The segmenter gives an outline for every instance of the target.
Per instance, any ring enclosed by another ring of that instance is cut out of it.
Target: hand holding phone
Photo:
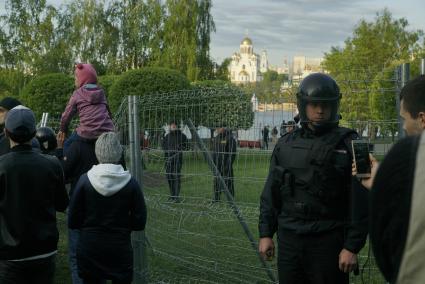
[[[360,178],[367,178],[371,177],[371,162],[369,154],[369,145],[368,141],[364,140],[353,140],[352,142],[352,146],[354,162],[355,164],[357,173],[356,176]]]

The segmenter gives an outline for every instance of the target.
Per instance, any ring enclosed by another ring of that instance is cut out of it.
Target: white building
[[[239,84],[246,83],[257,82],[262,80],[262,72],[266,72],[268,69],[268,62],[267,55],[266,51],[263,51],[261,57],[258,54],[254,53],[252,41],[249,37],[245,37],[242,41],[240,45],[240,51],[236,52],[232,55],[231,62],[229,66],[229,70],[230,78],[231,82]]]
[[[322,69],[321,64],[323,60],[322,58],[311,58],[304,56],[294,56],[293,58],[292,69],[292,81],[295,82],[300,81],[310,74],[319,72],[323,72],[323,67]]]

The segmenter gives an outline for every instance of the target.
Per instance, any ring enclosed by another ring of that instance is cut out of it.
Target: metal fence
[[[146,96],[142,99],[134,97],[123,103],[117,116],[116,123],[123,138],[122,143],[132,149],[128,155],[133,164],[140,161],[140,179],[148,206],[148,221],[146,229],[146,239],[140,236],[134,238],[135,243],[142,243],[147,262],[141,263],[141,275],[147,275],[149,282],[156,283],[274,283],[277,277],[276,260],[266,264],[260,260],[255,249],[258,236],[259,197],[266,179],[271,152],[282,130],[286,130],[287,122],[293,119],[296,113],[295,105],[290,103],[280,104],[259,104],[260,110],[254,110],[251,102],[246,103],[253,112],[252,126],[246,128],[232,127],[232,131],[237,140],[237,151],[233,167],[234,171],[235,199],[227,199],[224,193],[221,202],[213,202],[214,174],[208,159],[213,131],[219,124],[231,126],[235,115],[244,116],[243,111],[234,113],[220,112],[221,116],[217,116],[217,109],[227,109],[227,100],[213,100],[211,96],[221,96],[221,90],[216,95],[214,90],[198,90]],[[180,130],[188,137],[188,147],[183,154],[183,163],[181,173],[181,185],[180,202],[171,201],[165,170],[166,159],[161,144],[163,137],[169,133],[168,120],[177,120]],[[352,283],[384,283],[367,246],[360,254],[361,275],[351,278]],[[390,121],[367,121],[345,122],[347,126],[361,128],[367,137],[369,128],[398,125],[396,120]],[[392,138],[381,136],[379,133],[374,137],[376,154],[384,154],[392,144]],[[207,108],[199,106],[198,101],[204,101],[207,96],[213,101]],[[231,108],[246,110],[245,102],[238,102],[242,105],[232,105]],[[127,138],[130,131],[141,140]],[[141,159],[133,157],[132,150],[140,153]],[[264,139],[264,132],[269,131],[269,139]],[[192,118],[199,123],[190,123]],[[139,119],[139,127],[134,123]]]
[[[276,260],[269,263],[261,261],[256,250],[257,228],[259,212],[259,198],[266,179],[271,153],[279,137],[290,128],[296,112],[295,97],[268,104],[259,102],[233,89],[205,89],[124,98],[115,117],[115,123],[126,151],[126,157],[132,173],[142,186],[148,208],[148,220],[146,232],[134,233],[133,239],[135,266],[135,283],[272,283],[277,280]],[[209,158],[212,141],[216,127],[225,125],[231,129],[237,141],[236,157],[233,164],[235,193],[234,199],[223,193],[221,202],[213,202],[214,168]],[[183,154],[183,162],[180,176],[181,180],[180,202],[171,201],[165,170],[166,158],[161,145],[165,135],[169,134],[169,120],[176,120],[181,131],[188,137],[188,144]],[[376,155],[383,156],[401,134],[398,115],[375,120],[370,112],[369,119],[341,119],[341,125],[356,129],[361,136],[372,141]],[[359,254],[361,276],[351,276],[351,283],[385,283],[376,266],[368,245]],[[405,79],[403,73],[395,73],[394,77],[383,77],[381,85],[386,87],[377,90],[386,96],[394,99],[384,107],[392,108],[398,113],[397,95]],[[348,113],[357,106],[349,105],[352,96],[360,96],[371,90],[359,88],[358,81],[352,78],[337,82],[342,86],[345,97],[342,108]],[[57,130],[59,117],[50,117],[42,123]]]

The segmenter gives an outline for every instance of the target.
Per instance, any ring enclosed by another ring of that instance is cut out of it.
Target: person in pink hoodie
[[[76,129],[76,134],[85,139],[95,139],[103,133],[112,131],[114,130],[114,126],[111,113],[106,99],[104,91],[97,83],[97,72],[91,64],[79,63],[75,67],[75,83],[76,89],[72,95],[62,115],[60,125],[60,131],[58,135],[65,135],[68,131],[69,124],[75,115],[79,116],[80,122]]]

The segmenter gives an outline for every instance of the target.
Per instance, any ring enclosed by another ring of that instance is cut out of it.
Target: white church
[[[262,80],[262,73],[266,72],[269,68],[266,50],[262,51],[261,58],[258,54],[254,53],[252,41],[249,37],[245,37],[242,41],[240,45],[240,51],[233,54],[229,66],[229,71],[230,79],[232,83],[241,84],[246,83],[257,82]]]

